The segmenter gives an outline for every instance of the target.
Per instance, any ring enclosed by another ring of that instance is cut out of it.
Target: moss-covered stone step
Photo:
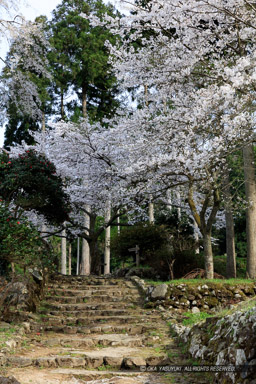
[[[41,305],[41,309],[37,312],[40,313],[47,313],[52,310],[55,311],[74,311],[95,310],[99,310],[120,309],[133,309],[137,307],[134,304],[121,301],[113,302],[109,301],[111,302],[99,303],[79,303],[71,304],[73,303],[67,304],[58,303],[53,304],[49,302],[42,302]]]
[[[51,310],[47,313],[54,316],[62,315],[60,316],[69,317],[80,317],[89,318],[95,316],[124,316],[129,314],[126,309],[119,309],[99,310],[83,310],[81,309],[77,311],[67,311],[69,310],[63,311],[55,311]]]
[[[54,289],[50,290],[46,296],[47,297],[53,297],[66,296],[70,297],[79,296],[87,297],[89,298],[93,296],[105,296],[107,291],[108,292],[108,296],[117,296],[115,297],[122,296],[131,295],[135,294],[138,298],[140,296],[138,290],[135,288],[121,288],[123,289],[113,290],[109,290],[103,289],[99,290],[99,289],[94,291],[92,290],[76,290]]]
[[[155,330],[157,328],[159,331],[161,324],[152,324],[150,325],[146,324],[140,325],[142,324],[131,324],[127,325],[109,324],[101,324],[89,326],[71,326],[57,325],[55,326],[47,324],[31,323],[31,330],[36,334],[42,334],[50,332],[51,333],[58,333],[66,335],[84,334],[88,335],[89,334],[109,334],[114,333],[119,334],[138,335],[148,333]]]
[[[134,287],[134,288],[119,287],[111,288],[106,288],[98,287],[98,289],[93,289],[90,287],[85,288],[87,289],[81,289],[80,287],[77,289],[72,289],[54,288],[48,289],[47,294],[47,296],[75,296],[84,295],[88,296],[101,295],[105,295],[107,291],[109,296],[121,296],[127,294],[134,294],[132,293],[138,294],[138,289]]]
[[[46,298],[45,299],[51,303],[59,302],[60,303],[69,303],[71,304],[87,302],[89,303],[93,303],[108,302],[110,298],[107,294],[103,294],[105,295],[96,295],[90,296],[86,295],[80,296],[46,296]],[[120,296],[114,297],[116,296],[111,296],[111,301],[113,302],[124,301],[128,302],[137,303],[140,299],[141,298],[139,294],[134,293],[133,295],[126,295]]]
[[[60,346],[66,348],[88,348],[116,346],[137,347],[141,347],[147,342],[147,338],[143,336],[134,336],[122,335],[122,337],[117,334],[105,334],[101,335],[96,335],[89,337],[84,338],[80,336],[74,336],[71,338],[68,336],[63,335],[62,337],[55,338],[49,337],[45,339],[42,339],[42,343],[49,346],[53,347]]]
[[[56,279],[52,281],[50,281],[49,286],[50,287],[55,286],[53,287],[62,286],[70,286],[71,289],[75,287],[84,286],[84,287],[93,286],[109,286],[130,287],[134,286],[132,282],[124,280],[114,279],[94,278],[96,279],[84,278],[77,278],[65,276],[65,278]]]
[[[76,325],[91,326],[95,324],[107,323],[108,324],[128,324],[141,323],[145,324],[159,320],[158,318],[153,316],[145,316],[143,317],[139,315],[135,315],[131,314],[111,316],[106,315],[102,316],[93,315],[89,317],[88,316],[82,317],[80,313],[79,317],[64,317],[48,315],[41,318],[39,320],[40,323],[46,323],[49,325],[67,325],[74,326]]]

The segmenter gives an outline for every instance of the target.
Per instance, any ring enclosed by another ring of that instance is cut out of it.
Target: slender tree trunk
[[[81,266],[81,275],[90,275],[91,271],[91,264],[90,247],[88,242],[85,238],[82,241],[82,245]],[[88,117],[87,116],[87,99],[86,90],[85,86],[83,86],[82,91],[82,113],[84,118]],[[88,214],[84,212],[84,223],[85,227],[89,228],[90,226],[90,218]],[[85,207],[86,211],[90,211],[90,208],[87,204]]]
[[[195,254],[199,254],[200,253],[199,242],[198,226],[194,218],[193,230],[194,228],[194,237],[196,245],[195,252]]]
[[[205,264],[206,278],[209,279],[213,279],[214,277],[214,272],[213,255],[212,251],[211,234],[206,232],[203,237],[204,251]]]
[[[246,222],[247,244],[247,269],[246,271],[247,277],[254,279],[256,278],[256,193],[255,170],[255,163],[254,148],[252,144],[251,144],[243,148],[244,168],[245,186],[246,198],[248,206],[246,213]]]
[[[45,114],[45,113],[43,110],[42,115],[42,132],[45,132],[46,130]]]
[[[87,116],[87,90],[85,86],[83,86],[82,91],[82,113],[84,118],[88,117]]]
[[[179,191],[177,191],[177,200],[178,204],[177,204],[178,206],[177,211],[178,219],[180,222],[181,218],[181,207],[180,209],[181,201],[181,196]]]
[[[76,275],[79,275],[80,259],[80,239],[78,236],[77,241],[77,264],[76,271]]]
[[[72,265],[72,247],[71,243],[69,244],[68,253],[69,266],[69,270],[68,274],[71,275],[72,273],[72,269],[71,271]]]
[[[171,212],[172,210],[172,195],[171,190],[167,190],[167,207]]]
[[[150,224],[154,224],[155,220],[154,215],[154,204],[152,202],[152,197],[150,194],[149,209],[148,207],[149,211],[149,222]]]
[[[82,246],[81,265],[81,275],[90,275],[91,271],[91,265],[90,248],[87,240],[83,238],[82,242]],[[90,224],[90,218],[88,214],[86,213],[84,213],[84,226],[88,228],[89,228]],[[90,212],[90,208],[87,204],[85,207],[86,211]]]
[[[155,219],[154,218],[154,204],[152,202],[152,195],[150,195],[149,200],[149,208],[148,206],[149,212],[149,222],[150,224],[154,224]],[[149,104],[148,101],[148,88],[147,84],[144,84],[144,88],[145,104],[147,108]]]
[[[226,170],[226,174],[223,179],[223,187],[224,201],[225,209],[226,231],[226,249],[227,259],[226,272],[227,278],[236,278],[236,265],[235,242],[235,238],[234,223],[232,210],[231,205],[232,198],[230,190],[230,183],[229,174]]]
[[[63,121],[65,117],[64,106],[64,93],[62,88],[61,91],[61,118]]]
[[[82,239],[82,246],[81,263],[81,270],[80,274],[83,275],[90,275],[90,248],[87,240],[86,239]]]
[[[227,207],[225,211],[226,229],[226,247],[227,259],[226,272],[227,278],[236,278],[236,263],[235,244],[235,240],[234,223],[232,211],[228,208]]]
[[[191,177],[188,194],[188,203],[195,221],[197,224],[203,237],[204,255],[205,265],[206,279],[214,279],[214,268],[212,248],[211,239],[211,233],[213,224],[216,218],[217,213],[219,209],[220,203],[220,196],[219,191],[220,190],[216,189],[206,194],[200,213],[200,216],[197,210],[193,196],[193,180]],[[206,219],[207,209],[209,208],[210,198],[212,194],[214,202],[209,216],[207,222]]]
[[[67,261],[67,257],[66,242],[66,231],[65,228],[62,232],[61,245],[61,273],[65,275],[66,275],[66,270],[67,264],[66,266]]]
[[[117,217],[117,225],[118,223],[117,227],[117,231],[118,235],[120,235],[120,231],[121,233],[120,228],[120,216]],[[120,210],[118,210],[117,214],[118,212],[118,216],[120,213]]]
[[[110,274],[110,239],[111,229],[109,225],[105,230],[105,244],[104,263],[104,275],[109,274]],[[108,223],[111,217],[111,204],[109,200],[107,203],[105,219],[105,223]]]

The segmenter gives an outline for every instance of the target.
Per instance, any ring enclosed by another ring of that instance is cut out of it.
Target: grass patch
[[[218,284],[222,285],[225,284],[231,285],[242,284],[255,284],[255,280],[251,279],[246,279],[238,278],[236,279],[181,279],[165,281],[161,281],[145,280],[149,285],[158,285],[162,284],[175,285],[184,284],[191,285],[214,284]]]
[[[195,313],[185,312],[187,313],[184,313],[185,318],[183,319],[182,324],[185,326],[191,326],[199,322],[203,321],[208,318],[211,317],[215,316],[210,314],[209,314],[205,312]]]
[[[180,357],[180,353],[178,352],[168,351],[167,354],[168,358],[173,359],[171,358],[176,358]]]
[[[106,371],[113,370],[113,367],[110,365],[103,365],[101,366],[100,366],[97,368],[99,372],[100,371]]]

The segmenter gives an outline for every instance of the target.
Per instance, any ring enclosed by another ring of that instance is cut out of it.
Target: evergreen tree
[[[100,0],[63,0],[53,13],[53,18],[49,25],[51,34],[50,42],[53,48],[50,53],[49,58],[52,64],[54,81],[54,90],[61,100],[58,104],[59,114],[62,119],[70,112],[73,120],[77,120],[79,115],[84,117],[88,115],[91,120],[102,120],[102,118],[111,116],[114,112],[118,104],[116,97],[118,91],[116,79],[109,63],[109,51],[105,44],[108,39],[113,44],[116,38],[105,28],[100,26],[92,27],[86,17],[93,14],[101,18],[106,13],[113,16],[117,15],[112,5],[106,5]],[[66,109],[64,112],[64,99],[68,94],[69,91],[74,91],[78,99],[74,100],[66,105]],[[80,114],[78,111],[79,106]]]

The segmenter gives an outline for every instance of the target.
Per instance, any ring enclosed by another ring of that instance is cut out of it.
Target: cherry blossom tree
[[[126,189],[127,183],[125,179],[117,174],[117,169],[115,165],[119,158],[122,157],[122,152],[112,146],[108,136],[108,131],[97,124],[91,127],[86,120],[79,124],[60,122],[53,125],[49,131],[32,133],[37,144],[31,147],[23,143],[23,146],[17,146],[11,149],[14,157],[30,148],[39,153],[45,153],[48,159],[54,163],[58,173],[67,183],[66,193],[70,196],[72,212],[66,222],[66,231],[75,234],[84,239],[88,242],[90,248],[91,262],[91,269],[96,272],[100,267],[100,261],[97,252],[97,240],[104,230],[112,225],[117,225],[117,218],[121,216],[128,211],[132,211],[136,205],[131,199],[131,191]],[[100,226],[96,226],[96,218],[104,215],[106,220]],[[85,223],[84,217],[84,212],[91,220]],[[109,260],[105,272],[109,274]],[[107,205],[107,215],[105,215]],[[56,232],[55,228],[52,232]]]
[[[120,134],[114,133],[124,143],[129,159],[125,172],[131,175],[140,174],[146,189],[155,194],[163,184],[169,187],[178,184],[187,185],[187,201],[204,238],[204,245],[207,277],[213,277],[213,261],[211,247],[211,228],[221,203],[221,180],[227,156],[238,148],[244,148],[245,175],[248,204],[248,234],[252,223],[255,192],[252,149],[254,122],[255,64],[255,47],[253,40],[255,29],[255,9],[253,4],[245,0],[228,2],[224,1],[201,0],[188,2],[182,1],[149,1],[142,7],[138,6],[131,15],[118,21],[107,17],[104,23],[123,38],[120,47],[112,47],[113,63],[124,89],[136,88],[140,110],[127,115],[118,122]],[[247,270],[250,277],[255,277],[255,251],[248,251],[248,265]],[[193,198],[193,193],[195,189],[205,195],[199,214]],[[141,104],[144,85],[149,89],[148,104]],[[249,236],[248,245],[253,248],[253,236]]]
[[[6,59],[1,58],[5,65],[0,78],[0,89],[1,101],[0,105],[1,117],[1,123],[5,122],[7,112],[10,104],[15,105],[17,112],[34,118],[43,117],[40,110],[41,102],[36,83],[32,78],[33,76],[50,78],[47,68],[46,51],[48,45],[46,41],[41,23],[33,23],[24,19],[18,12],[15,1],[1,1],[0,6],[1,17],[0,22],[0,39],[4,39],[11,45],[11,49]]]

